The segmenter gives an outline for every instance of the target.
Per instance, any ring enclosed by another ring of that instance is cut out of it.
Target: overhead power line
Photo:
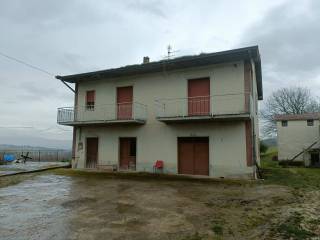
[[[57,130],[66,132],[70,132],[73,130],[67,129],[65,129],[58,126],[53,126],[46,128],[42,129],[37,127],[31,126],[0,126],[0,128],[9,129],[31,129],[41,132],[45,132],[53,130]]]
[[[35,127],[29,126],[0,126],[0,128],[17,129],[20,128],[26,129],[30,129]]]
[[[52,76],[54,77],[55,75],[49,72],[48,71],[34,65],[28,63],[24,61],[8,55],[4,53],[0,52],[0,55],[6,58],[19,63],[35,70],[39,71],[48,75],[52,77]]]

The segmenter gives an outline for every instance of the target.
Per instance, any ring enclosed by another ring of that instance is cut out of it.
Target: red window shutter
[[[133,115],[132,117],[133,110],[132,112],[133,93],[133,87],[131,86],[127,87],[118,87],[117,90],[117,118],[122,120],[127,119],[132,119]]]
[[[192,79],[188,81],[188,114],[191,115],[209,115],[210,111],[210,78],[203,78],[199,79]]]
[[[86,94],[86,102],[89,103],[87,102],[94,103],[95,101],[95,91],[93,90],[89,91],[87,91]]]

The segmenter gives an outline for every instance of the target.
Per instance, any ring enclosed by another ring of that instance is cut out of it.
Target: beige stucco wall
[[[177,173],[177,137],[194,136],[209,136],[210,152],[210,176],[220,177],[252,174],[254,168],[246,166],[246,154],[245,125],[243,121],[234,121],[185,124],[165,124],[156,119],[155,99],[164,98],[187,98],[187,79],[206,77],[210,76],[210,87],[211,95],[217,95],[244,92],[244,65],[242,61],[229,64],[224,64],[195,69],[146,75],[128,78],[81,82],[79,86],[79,105],[85,105],[85,91],[90,90],[96,90],[96,106],[116,103],[116,88],[122,86],[133,86],[134,101],[146,104],[148,108],[148,117],[145,125],[137,126],[126,126],[84,127],[77,130],[77,145],[80,141],[85,145],[85,137],[99,136],[99,164],[118,164],[118,149],[119,137],[137,137],[137,171],[151,171],[153,163],[157,160],[163,160],[167,172]],[[234,106],[244,107],[244,100],[235,98],[231,101],[225,101],[217,107],[224,109],[234,109]],[[85,157],[85,146],[82,150],[76,149],[76,158],[80,168],[84,167]]]
[[[307,120],[297,120],[293,121],[288,121],[288,126],[283,128],[280,121],[277,122],[277,130],[278,152],[278,160],[287,160],[292,158],[298,153],[309,146],[316,141],[319,137],[319,121],[314,119],[314,126],[307,126]],[[302,154],[295,160],[299,161],[303,161],[304,155]]]
[[[181,124],[167,125],[163,123],[152,125],[140,126],[113,126],[96,128],[94,127],[82,127],[81,134],[79,129],[77,133],[78,137],[81,137],[76,140],[85,143],[85,137],[99,137],[99,147],[98,164],[118,164],[119,154],[119,137],[137,137],[137,156],[136,163],[138,171],[152,171],[152,166],[156,160],[163,160],[165,164],[165,172],[172,173],[177,173],[177,137],[204,136],[209,138],[209,166],[210,176],[218,177],[235,176],[252,173],[252,168],[246,166],[246,150],[244,142],[245,136],[244,122],[226,122],[222,123],[209,123],[197,125],[193,124]],[[85,147],[81,150],[77,151],[78,161],[78,168],[85,168]]]

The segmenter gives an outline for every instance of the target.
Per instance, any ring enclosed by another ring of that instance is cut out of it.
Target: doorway
[[[94,138],[86,138],[86,168],[95,168],[97,167],[98,155],[98,138],[96,137],[92,137]]]
[[[310,153],[311,159],[311,166],[314,167],[320,167],[320,161],[319,152],[312,152]]]
[[[136,168],[136,138],[120,138],[119,141],[119,168],[122,170],[135,170]]]
[[[132,119],[133,115],[132,117],[133,110],[132,112],[133,96],[133,87],[131,86],[127,87],[118,87],[117,90],[117,119],[121,120],[125,120]]]
[[[188,115],[190,116],[209,115],[210,113],[210,78],[203,78],[199,79],[192,79],[188,80]]]
[[[178,174],[204,175],[209,175],[209,137],[184,137],[182,138],[178,138]]]

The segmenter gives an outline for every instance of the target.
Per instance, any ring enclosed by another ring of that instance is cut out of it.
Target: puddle
[[[0,189],[0,220],[1,218],[0,230],[1,234],[0,239],[12,240],[39,239],[65,239],[66,233],[68,228],[66,212],[64,208],[58,203],[65,201],[69,196],[71,180],[70,177],[51,175],[42,175],[32,180],[28,180],[16,185]]]

